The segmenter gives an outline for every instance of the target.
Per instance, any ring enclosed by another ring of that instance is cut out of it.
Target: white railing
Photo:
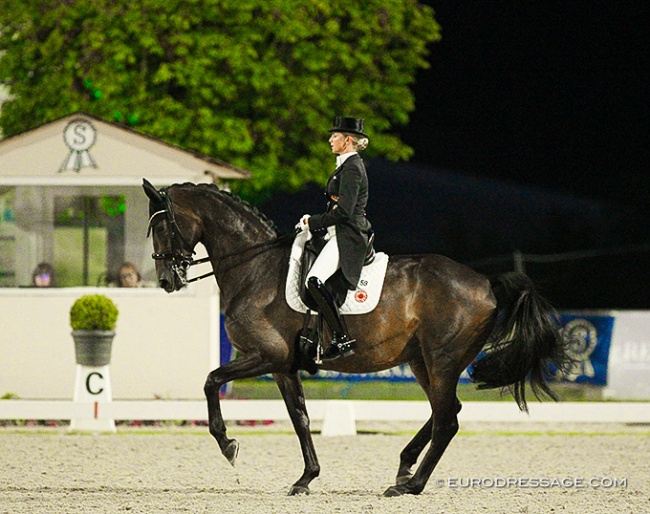
[[[0,404],[0,419],[8,420],[27,419],[67,420],[207,420],[207,407],[205,401],[143,401],[83,402],[31,400],[2,400]],[[460,422],[494,422],[605,423],[609,422],[626,423],[650,423],[650,402],[591,402],[529,403],[530,414],[521,413],[514,402],[465,402],[459,416]],[[404,421],[425,422],[431,414],[429,403],[425,401],[320,400],[319,400],[307,400],[307,408],[311,420],[323,421],[321,435],[356,435],[356,421]],[[221,400],[223,418],[228,421],[243,420],[290,420],[283,400]]]

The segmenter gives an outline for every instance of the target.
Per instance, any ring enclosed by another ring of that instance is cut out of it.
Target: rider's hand
[[[308,220],[310,217],[310,215],[306,214],[304,215],[303,215],[298,223],[295,227],[296,231],[300,232],[309,230],[309,227]]]

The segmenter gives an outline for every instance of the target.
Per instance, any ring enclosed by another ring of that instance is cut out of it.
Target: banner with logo
[[[587,383],[597,385],[607,385],[608,359],[615,317],[608,315],[596,315],[562,314],[561,319],[563,337],[568,346],[568,351],[574,362],[566,372],[557,378],[561,380],[577,383]],[[313,376],[303,371],[303,378],[312,379],[342,380],[351,381],[368,381],[373,380],[397,382],[416,381],[409,366],[405,364],[390,369],[374,373],[354,374],[345,374],[340,372],[320,370]],[[229,349],[224,349],[223,344],[228,340],[222,327],[222,364],[229,360]],[[468,371],[464,370],[460,378],[459,383],[470,383]]]
[[[607,381],[609,354],[615,317],[608,315],[595,315],[563,314],[561,318],[563,327],[562,332],[564,340],[567,345],[569,355],[574,361],[567,371],[559,377],[566,381],[578,383],[587,383],[595,385],[606,385]]]

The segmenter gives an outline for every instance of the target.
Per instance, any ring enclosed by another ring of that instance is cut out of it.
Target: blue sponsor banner
[[[607,381],[608,363],[612,333],[614,325],[614,317],[607,315],[562,314],[561,318],[563,335],[569,354],[574,361],[567,371],[559,377],[563,380],[576,383],[586,383],[596,385],[606,385]]]
[[[220,316],[220,356],[219,364],[220,366],[231,361],[235,358],[235,351],[229,340],[224,325],[225,317],[222,313]],[[232,381],[221,386],[220,391],[220,395],[228,395],[232,390]]]
[[[614,324],[614,317],[607,315],[594,315],[565,314],[561,315],[562,333],[567,344],[569,353],[574,360],[573,364],[559,379],[576,383],[587,383],[597,385],[605,385],[607,380],[608,359],[612,332]],[[371,381],[414,382],[415,378],[409,366],[406,364],[375,373],[348,374],[332,371],[319,370],[315,375],[311,375],[306,372],[302,372],[302,377],[306,379],[317,379],[356,381]],[[232,348],[223,329],[223,314],[221,320],[221,364],[226,363],[234,357]],[[468,371],[464,370],[458,383],[470,383]]]

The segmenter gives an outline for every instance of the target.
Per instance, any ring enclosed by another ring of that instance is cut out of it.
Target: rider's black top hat
[[[355,118],[349,117],[334,117],[333,127],[328,132],[338,132],[351,133],[360,135],[364,137],[369,137],[364,132],[364,119]]]

